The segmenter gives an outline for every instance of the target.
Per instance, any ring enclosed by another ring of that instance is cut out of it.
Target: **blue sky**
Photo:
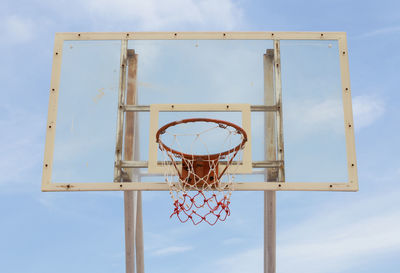
[[[2,272],[124,272],[123,207],[122,193],[40,193],[40,185],[54,33],[68,31],[200,31],[249,30],[342,31],[347,31],[355,125],[360,191],[356,193],[281,192],[278,195],[277,272],[344,272],[398,272],[400,244],[400,217],[399,184],[400,172],[397,139],[399,119],[397,65],[400,61],[398,50],[400,42],[400,3],[393,1],[239,1],[193,1],[189,0],[157,1],[94,0],[72,1],[4,1],[0,3],[1,62],[0,147],[0,214],[2,218],[0,229],[0,267]],[[168,219],[170,197],[162,192],[144,193],[144,213],[146,272],[174,272],[191,268],[188,272],[262,272],[262,193],[237,193],[232,207],[234,213],[227,222],[214,227],[182,225]]]

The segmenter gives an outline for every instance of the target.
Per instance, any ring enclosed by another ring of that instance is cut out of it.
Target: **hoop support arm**
[[[252,167],[255,168],[278,168],[282,166],[284,162],[280,161],[256,161],[252,162]],[[122,160],[118,166],[122,168],[148,168],[148,161],[126,161]],[[159,160],[158,165],[166,164],[160,161]],[[218,164],[223,165],[227,164],[223,161]],[[235,165],[235,162],[232,162],[231,165]]]

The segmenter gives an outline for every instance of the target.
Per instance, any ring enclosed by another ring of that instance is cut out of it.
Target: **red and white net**
[[[242,153],[247,137],[243,131],[224,123],[204,121],[195,121],[189,122],[185,121],[164,129],[160,134],[159,148],[164,156],[162,162],[164,169],[165,181],[169,184],[171,198],[173,199],[173,210],[171,217],[175,216],[182,222],[190,221],[196,225],[204,221],[213,226],[217,221],[224,221],[230,214],[230,199],[232,194],[234,177],[237,168],[242,162]]]

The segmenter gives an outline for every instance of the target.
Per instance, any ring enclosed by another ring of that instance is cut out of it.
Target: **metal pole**
[[[276,273],[276,191],[265,191],[264,194],[264,273]],[[274,86],[274,50],[268,49],[264,57],[264,105],[275,105],[276,100]],[[267,112],[265,115],[264,134],[265,138],[264,142],[265,144],[265,156],[266,160],[276,160],[277,147],[276,142],[276,112]],[[265,171],[265,180],[269,182],[277,180],[277,168],[271,168]]]
[[[137,191],[137,211],[136,218],[137,216],[136,225],[136,253],[137,269],[137,273],[144,273],[144,249],[143,230],[143,226],[142,205],[142,193],[141,191]]]
[[[126,269],[126,273],[135,273],[135,225],[136,219],[134,211],[134,205],[136,200],[135,196],[134,191],[124,191],[124,205],[125,227],[125,251]]]
[[[144,273],[144,249],[143,226],[142,201],[142,192],[137,190],[137,199],[136,222],[135,234],[136,244],[136,267],[137,273]],[[138,113],[135,113],[135,119],[134,123],[135,127],[134,133],[135,131],[134,159],[139,161],[140,155],[140,150],[139,127],[139,120]],[[141,177],[139,169],[135,169],[134,173],[136,181],[141,181]],[[138,102],[137,85],[136,85],[137,77],[137,71],[134,77],[136,77],[134,82],[136,86],[135,86],[136,94],[136,103]],[[138,54],[135,54],[136,62],[136,72],[137,70]]]
[[[135,251],[137,223],[137,192],[133,191],[124,191],[124,204],[125,226],[125,242],[126,264],[126,273],[135,273]],[[126,104],[132,105],[136,104],[137,88],[136,80],[137,76],[137,56],[133,50],[127,50],[128,76],[126,95]],[[136,113],[132,112],[127,112],[125,115],[125,124],[124,147],[124,160],[134,160],[135,146],[136,141],[135,137],[136,117]],[[134,174],[134,169],[125,169],[125,173],[127,174],[127,182],[131,182]]]

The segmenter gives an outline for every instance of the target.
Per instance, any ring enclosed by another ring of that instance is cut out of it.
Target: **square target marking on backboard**
[[[156,134],[160,127],[158,123],[160,112],[195,112],[199,113],[204,112],[212,112],[216,113],[227,112],[240,112],[241,120],[241,124],[237,124],[243,128],[247,135],[247,141],[243,149],[243,154],[240,165],[232,169],[233,173],[248,174],[252,173],[251,139],[251,113],[249,104],[172,104],[152,104],[150,107],[150,126],[149,159],[148,172],[154,174],[162,174],[169,170],[165,166],[158,164],[159,159],[158,152],[159,149],[158,144],[155,140],[156,138]],[[224,147],[218,147],[221,153]],[[202,147],[209,143],[202,143]],[[217,138],[218,134],[213,137]],[[199,114],[199,116],[205,116],[200,114]],[[213,139],[210,140],[212,143]]]

